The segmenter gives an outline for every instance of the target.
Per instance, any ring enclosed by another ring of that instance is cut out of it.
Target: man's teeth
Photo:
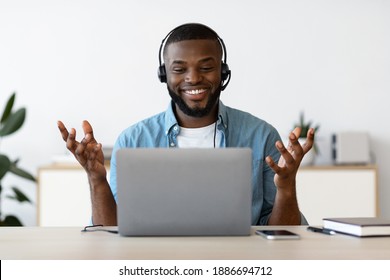
[[[205,92],[205,89],[198,89],[194,90],[190,90],[184,91],[187,93],[185,94],[195,95]]]

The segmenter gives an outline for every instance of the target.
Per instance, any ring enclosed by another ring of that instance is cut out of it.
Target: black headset
[[[204,25],[207,28],[214,33],[220,44],[222,48],[223,52],[223,59],[221,63],[221,78],[222,82],[226,81],[226,83],[221,86],[221,90],[224,90],[227,86],[230,80],[231,76],[231,71],[227,63],[227,54],[225,45],[222,39],[223,38],[220,38],[216,32],[209,27]],[[165,65],[162,61],[162,53],[163,47],[170,35],[180,28],[184,27],[182,26],[190,25],[190,23],[186,24],[184,24],[177,27],[170,31],[164,38],[161,43],[159,50],[159,58],[158,77],[160,81],[160,82],[165,83],[167,82],[167,78]]]

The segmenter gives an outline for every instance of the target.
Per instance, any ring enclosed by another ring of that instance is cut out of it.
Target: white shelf
[[[37,211],[37,221],[39,226],[85,226],[91,223],[91,204],[89,183],[84,169],[77,163],[63,163],[59,164],[53,164],[39,169],[38,176],[38,183],[37,200],[38,204]],[[109,168],[106,176],[109,178]]]
[[[310,224],[317,225],[322,225],[322,219],[326,217],[350,217],[354,216],[371,217],[379,216],[377,177],[377,170],[376,166],[368,165],[370,166],[321,166],[305,167],[300,169],[297,175],[297,196],[300,209],[307,219]]]
[[[297,174],[297,193],[300,209],[311,225],[322,225],[322,218],[329,217],[372,216],[378,216],[377,168],[373,166],[315,166],[311,167],[302,167]],[[90,191],[86,173],[78,164],[55,164],[40,168],[39,172],[38,193],[38,226],[84,226],[90,223],[91,213]]]

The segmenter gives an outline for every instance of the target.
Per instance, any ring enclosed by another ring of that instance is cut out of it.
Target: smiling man
[[[299,210],[296,195],[295,179],[302,157],[312,148],[314,137],[314,130],[310,128],[306,144],[301,146],[298,141],[299,127],[289,134],[290,142],[288,148],[284,146],[276,129],[266,122],[248,113],[224,105],[220,100],[221,91],[225,89],[230,80],[231,73],[226,60],[226,50],[223,40],[210,28],[201,24],[191,23],[179,26],[170,32],[163,40],[160,47],[158,75],[161,82],[167,83],[167,88],[172,100],[167,110],[131,126],[122,132],[115,143],[111,164],[110,185],[106,179],[106,173],[101,145],[94,138],[92,128],[88,121],[83,122],[84,137],[80,142],[76,142],[76,132],[73,127],[69,132],[62,122],[58,121],[58,127],[67,146],[87,172],[91,191],[93,220],[94,224],[113,225],[117,224],[116,209],[117,191],[115,151],[121,148],[159,147],[172,148],[199,147],[217,148],[236,147],[248,147],[252,149],[252,225],[294,225],[307,223]]]

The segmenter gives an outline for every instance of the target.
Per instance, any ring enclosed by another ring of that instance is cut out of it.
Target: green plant
[[[295,127],[299,127],[301,128],[301,132],[299,136],[299,138],[306,138],[307,136],[308,131],[310,128],[314,128],[314,132],[316,133],[319,129],[320,127],[319,125],[313,126],[313,122],[311,121],[306,121],[305,118],[303,110],[300,114],[299,121],[299,122],[294,125],[294,129]],[[316,142],[314,142],[313,149],[316,154],[320,153],[319,152]]]
[[[0,152],[0,226],[22,226],[22,224],[16,216],[12,215],[7,215],[3,217],[1,206],[2,192],[3,191],[2,180],[7,173],[11,173],[15,175],[26,179],[35,182],[36,180],[31,174],[24,170],[18,167],[18,163],[19,159],[12,161],[8,157]],[[25,120],[26,114],[26,108],[21,108],[14,111],[13,109],[16,93],[13,93],[7,102],[0,120],[0,144],[3,137],[8,136],[20,129],[23,124]],[[21,191],[17,187],[13,186],[11,189],[14,194],[6,196],[7,198],[15,200],[22,203],[24,202],[31,203],[30,199]]]

